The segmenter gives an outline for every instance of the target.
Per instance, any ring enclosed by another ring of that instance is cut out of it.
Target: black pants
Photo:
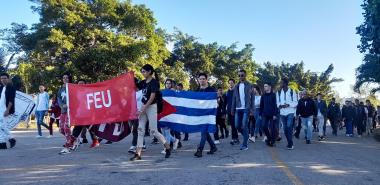
[[[296,130],[295,134],[294,134],[296,138],[299,138],[302,127],[301,119],[300,117],[297,121],[298,121],[298,124],[296,126]],[[297,118],[294,118],[294,121],[296,121],[295,119]]]
[[[339,127],[339,121],[336,119],[330,119],[330,123],[332,128],[332,133],[333,135],[337,135],[338,125]]]
[[[263,116],[263,129],[266,136],[269,142],[270,141],[271,143],[275,143],[275,139],[277,138],[277,129],[275,125],[276,125],[275,120],[273,120],[273,116]]]
[[[58,129],[59,127],[59,119],[50,118],[49,125],[49,131],[50,135],[53,135],[53,124],[55,121]]]
[[[90,127],[88,126],[74,126],[73,132],[72,133],[73,137],[77,138],[81,135],[83,130],[86,129],[86,130]],[[92,132],[89,132],[92,140],[95,141],[93,140],[97,140],[97,139],[96,135]],[[86,138],[81,137],[84,139]]]
[[[358,135],[362,135],[363,133],[364,131],[365,133],[365,126],[363,120],[361,120],[357,119],[356,121],[355,119],[355,125],[357,129],[357,133]]]
[[[229,114],[228,115],[228,123],[231,127],[232,140],[238,140],[238,134],[235,123],[235,117],[233,115]]]
[[[216,130],[214,134],[214,138],[215,140],[219,140],[220,139],[219,134],[219,129],[221,134],[224,138],[225,134],[227,135],[227,131],[228,132],[226,127],[225,120],[225,119],[220,116],[217,116],[216,119]]]

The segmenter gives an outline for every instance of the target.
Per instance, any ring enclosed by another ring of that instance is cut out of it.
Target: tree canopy
[[[9,60],[3,62],[7,71],[11,62],[17,67],[9,71],[18,76],[16,80],[24,82],[19,86],[28,93],[38,92],[38,85],[43,84],[47,85],[50,91],[54,91],[59,87],[62,73],[70,72],[75,79],[84,79],[90,82],[95,82],[109,79],[128,70],[139,71],[142,64],[151,63],[159,73],[161,82],[168,77],[184,84],[185,88],[195,89],[197,85],[197,76],[201,71],[210,75],[210,84],[227,88],[228,79],[237,79],[237,74],[240,69],[247,70],[247,79],[251,82],[261,85],[266,82],[278,83],[281,78],[287,76],[291,81],[291,85],[297,90],[306,88],[313,94],[320,92],[329,97],[333,96],[331,84],[342,80],[331,76],[333,65],[329,66],[324,72],[318,73],[305,70],[303,62],[292,64],[287,63],[275,64],[269,61],[260,66],[253,58],[255,49],[252,44],[246,44],[240,48],[237,43],[226,46],[216,43],[202,43],[194,36],[184,33],[177,29],[174,33],[168,33],[164,30],[157,27],[157,23],[152,11],[143,5],[134,5],[129,1],[107,0],[31,0],[36,4],[31,9],[40,15],[40,21],[29,28],[23,24],[13,23],[10,28],[0,30],[0,38],[4,43],[2,47],[5,55],[10,56]],[[168,45],[173,45],[172,51],[168,51]],[[137,77],[142,78],[141,74],[137,72]]]
[[[357,74],[355,88],[358,91],[362,85],[367,84],[371,84],[375,86],[372,89],[372,94],[380,90],[380,41],[380,0],[364,0],[362,7],[364,10],[363,17],[364,15],[364,22],[357,28],[357,32],[361,37],[361,43],[358,47],[360,52],[364,54],[363,63],[357,68],[356,72]]]

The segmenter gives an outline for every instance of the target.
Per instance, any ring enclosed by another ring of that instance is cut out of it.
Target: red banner
[[[98,83],[81,85],[77,84],[67,84],[68,100],[68,109],[70,124],[73,125],[89,125],[120,122],[137,119],[136,111],[137,113],[136,96],[136,89],[134,81],[134,72],[130,72],[110,80]]]

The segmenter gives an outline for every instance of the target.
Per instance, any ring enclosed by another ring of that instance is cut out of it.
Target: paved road
[[[303,140],[295,140],[295,150],[289,151],[285,149],[286,144],[283,140],[274,148],[267,148],[263,142],[250,143],[248,151],[240,151],[238,146],[230,146],[229,140],[225,140],[218,146],[219,150],[215,155],[211,156],[204,155],[200,160],[192,157],[199,139],[199,134],[190,135],[190,141],[184,143],[184,147],[173,155],[171,159],[165,159],[160,152],[162,148],[160,145],[148,145],[148,151],[143,154],[143,161],[129,162],[130,155],[127,151],[130,145],[130,136],[121,142],[110,145],[104,145],[95,149],[91,149],[86,145],[80,147],[78,151],[62,156],[57,154],[63,142],[63,138],[60,134],[49,139],[45,138],[35,139],[35,131],[14,131],[18,143],[16,148],[0,151],[0,184],[10,185],[15,184],[37,184],[41,185],[48,184],[86,184],[90,185],[105,184],[139,184],[179,184],[183,185],[208,184],[293,184],[380,184],[380,143],[371,138],[347,138],[343,136],[331,137],[323,142],[314,142],[310,145],[306,145]]]

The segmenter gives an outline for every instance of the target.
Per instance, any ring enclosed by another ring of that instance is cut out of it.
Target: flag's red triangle
[[[163,108],[162,112],[158,114],[158,120],[159,120],[164,117],[176,112],[176,108],[172,105],[166,101],[164,99],[163,101]]]

